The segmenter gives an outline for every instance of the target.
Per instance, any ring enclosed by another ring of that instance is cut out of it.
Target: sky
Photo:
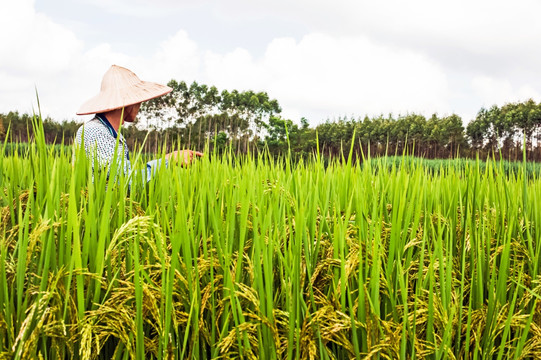
[[[541,22],[537,19],[541,11],[541,0],[452,0],[383,0],[375,1],[353,0],[72,0],[0,0],[0,113],[15,111],[30,113],[37,108],[37,92],[42,115],[59,120],[85,121],[88,117],[74,115],[81,104],[98,93],[103,75],[112,64],[128,67],[143,80],[166,83],[171,79],[213,85],[220,89],[265,91],[282,106],[282,116],[297,122],[304,116],[313,125],[340,117],[356,117],[418,113],[428,116],[458,114],[467,125],[481,108],[530,99],[541,102]]]

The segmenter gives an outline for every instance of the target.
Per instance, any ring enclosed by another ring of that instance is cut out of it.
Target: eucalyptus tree
[[[489,111],[483,107],[478,112],[475,119],[468,124],[466,128],[466,133],[470,140],[471,145],[474,150],[479,150],[483,148],[485,144],[489,139],[489,135],[491,131],[491,124],[489,115]]]
[[[189,144],[197,144],[198,148],[203,144],[206,138],[213,138],[217,134],[223,132],[230,139],[237,142],[239,149],[243,141],[245,150],[249,141],[253,140],[255,135],[259,134],[271,115],[280,113],[281,109],[277,100],[270,98],[266,92],[227,90],[220,91],[214,86],[209,86],[195,82],[188,86],[184,81],[171,80],[167,85],[174,89],[171,93],[143,104],[141,114],[148,122],[160,123],[167,127],[180,127],[181,138]]]
[[[461,117],[455,114],[448,116],[441,119],[443,131],[443,145],[447,151],[447,156],[453,157],[458,155],[458,150],[462,147],[466,145],[464,133],[464,129]]]
[[[315,151],[316,147],[316,140],[315,129],[311,129],[307,118],[301,118],[300,126],[291,120],[282,118],[278,116],[271,116],[267,125],[265,125],[267,132],[264,144],[268,147],[269,151],[272,155],[285,155],[290,156],[295,159],[299,157],[303,157]]]
[[[536,104],[531,98],[525,102],[519,103],[509,103],[503,106],[501,110],[504,118],[504,122],[509,128],[509,136],[513,135],[517,136],[516,132],[520,131],[526,139],[527,148],[531,150],[533,142],[533,135],[539,128],[541,124],[541,105]],[[521,139],[514,139],[519,141]]]

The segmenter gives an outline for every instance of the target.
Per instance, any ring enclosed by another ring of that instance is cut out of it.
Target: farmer
[[[126,122],[130,123],[134,121],[139,110],[142,102],[164,95],[172,91],[170,87],[151,82],[141,81],[134,73],[127,69],[119,66],[113,65],[105,74],[102,80],[100,93],[82,105],[77,113],[79,115],[96,114],[94,118],[87,122],[78,129],[75,141],[78,145],[84,144],[85,153],[94,161],[94,155],[100,167],[106,167],[112,163],[118,138],[117,164],[123,164],[124,174],[129,175],[131,171],[131,167],[128,148],[124,137],[118,132],[120,125]],[[189,165],[193,158],[204,154],[188,150],[183,150],[165,154],[165,160],[166,167],[169,161],[180,161],[182,165]],[[146,175],[143,170],[147,182],[161,165],[162,159],[149,161],[146,165]]]

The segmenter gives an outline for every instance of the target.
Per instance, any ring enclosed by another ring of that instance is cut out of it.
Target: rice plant
[[[35,359],[206,359],[210,358],[311,359],[517,359],[541,357],[541,248],[536,225],[541,223],[541,183],[535,172],[526,177],[526,167],[503,171],[502,164],[488,161],[482,169],[480,160],[456,166],[444,161],[437,172],[404,157],[401,163],[384,158],[340,159],[325,165],[318,156],[293,164],[288,157],[272,160],[264,154],[242,156],[209,154],[191,166],[162,168],[147,184],[139,177],[104,171],[91,173],[92,166],[80,149],[56,150],[45,146],[41,121],[35,117],[36,139],[22,152],[4,148],[0,155],[0,358]],[[134,168],[143,167],[139,154],[132,152]]]

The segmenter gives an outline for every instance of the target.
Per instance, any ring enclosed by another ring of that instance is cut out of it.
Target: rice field
[[[318,156],[293,164],[286,157],[273,162],[263,154],[237,157],[230,153],[220,156],[210,153],[190,167],[164,167],[146,185],[140,177],[128,178],[122,174],[96,172],[92,181],[91,166],[81,151],[46,148],[39,120],[35,120],[36,138],[22,154],[4,149],[0,153],[0,359],[379,359],[532,359],[541,357],[541,246],[536,224],[541,224],[541,182],[535,173],[525,177],[525,167],[505,172],[497,162],[469,162],[459,167],[448,161],[436,172],[404,156],[401,164],[384,158],[356,161],[348,157],[325,164]],[[144,165],[136,151],[131,154],[136,168]]]

